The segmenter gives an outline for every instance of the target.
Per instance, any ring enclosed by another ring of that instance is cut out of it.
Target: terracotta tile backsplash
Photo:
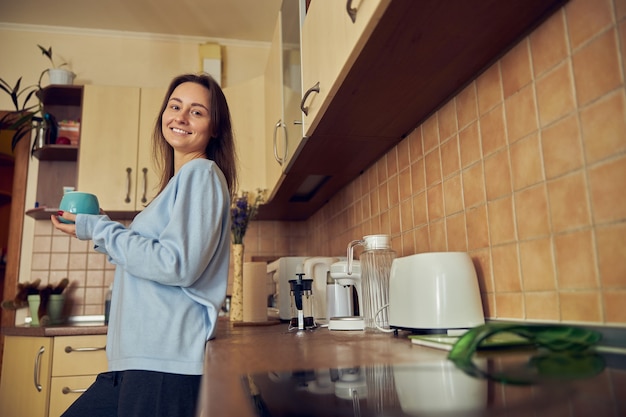
[[[70,315],[98,315],[103,314],[103,309],[105,293],[113,279],[114,267],[106,261],[105,255],[93,251],[91,242],[81,241],[69,237],[55,230],[48,220],[35,221],[31,270],[31,279],[41,279],[43,283],[55,284],[66,277],[70,280],[70,284],[65,293],[69,300]]]
[[[490,318],[626,325],[626,204],[626,0],[571,0],[442,106],[398,144],[305,222],[253,222],[245,238],[245,260],[307,255],[344,256],[347,243],[368,234],[391,233],[393,248],[402,256],[431,251],[468,251],[476,266],[485,315]],[[74,314],[101,314],[105,291],[113,277],[113,267],[88,244],[53,233],[49,222],[37,222],[33,247],[32,277],[53,282],[67,275],[73,282]]]

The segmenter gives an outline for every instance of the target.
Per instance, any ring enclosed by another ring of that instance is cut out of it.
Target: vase
[[[50,84],[63,85],[72,85],[76,75],[71,71],[64,68],[49,68],[48,72]]]
[[[243,319],[243,271],[244,249],[244,244],[233,244],[231,253],[233,257],[233,282],[230,307],[230,321],[236,321],[241,322]]]
[[[63,310],[65,302],[65,298],[63,294],[51,294],[47,300],[46,311],[40,322],[39,311],[41,302],[41,298],[39,294],[34,294],[27,297],[31,318],[31,326],[42,326],[63,324],[64,320],[63,315]]]

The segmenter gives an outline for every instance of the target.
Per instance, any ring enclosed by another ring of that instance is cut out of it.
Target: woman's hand
[[[58,220],[57,216],[51,214],[51,220],[53,224],[56,229],[69,235],[76,238],[76,227],[74,223],[69,224],[67,223],[63,223]],[[76,219],[76,215],[68,212],[63,211],[59,211],[57,215],[69,221],[74,222]]]

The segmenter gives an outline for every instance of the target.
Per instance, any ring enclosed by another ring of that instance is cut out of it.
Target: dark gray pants
[[[145,371],[132,371],[99,373],[95,382],[65,412],[61,417],[194,417],[196,413],[201,376],[197,375],[184,375]]]

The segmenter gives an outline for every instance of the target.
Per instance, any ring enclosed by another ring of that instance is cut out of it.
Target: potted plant
[[[43,71],[48,73],[50,84],[60,84],[71,85],[76,75],[70,70],[62,67],[69,65],[65,62],[62,63],[57,66],[54,61],[52,55],[52,48],[48,47],[47,49],[40,45],[38,46],[43,55],[47,57],[52,65],[53,66],[45,71]],[[40,85],[41,81],[41,76],[38,84]]]
[[[22,77],[12,86],[0,77],[0,89],[9,95],[15,110],[5,114],[0,119],[0,131],[5,130],[16,131],[11,138],[11,145],[10,149],[12,153],[19,140],[30,131],[33,116],[40,111],[40,104],[29,105],[29,102],[39,89],[38,85],[30,85],[22,88]]]
[[[49,115],[43,114],[43,104],[38,100],[36,104],[30,104],[31,99],[36,98],[38,93],[42,88],[41,84],[44,74],[48,73],[51,84],[72,84],[75,76],[73,72],[63,68],[60,68],[68,64],[64,62],[57,66],[53,59],[51,47],[47,48],[37,45],[40,50],[49,60],[53,67],[44,70],[40,75],[37,84],[29,85],[22,88],[22,76],[12,85],[0,77],[0,89],[9,95],[14,106],[14,110],[3,115],[0,119],[0,132],[3,130],[10,130],[15,132],[11,138],[11,153],[19,141],[29,132],[31,128],[37,127],[45,129],[45,125]]]

